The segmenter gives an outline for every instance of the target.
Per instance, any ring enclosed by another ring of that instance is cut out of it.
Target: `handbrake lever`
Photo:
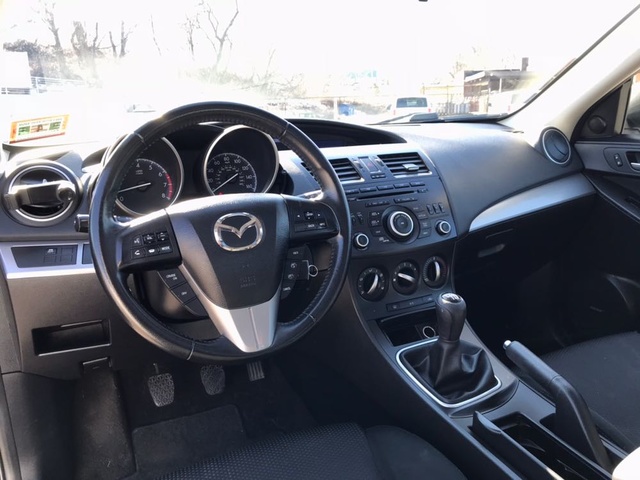
[[[506,341],[503,346],[507,357],[516,365],[546,390],[550,395],[556,406],[554,425],[556,434],[587,457],[594,461],[608,472],[612,472],[612,466],[596,427],[586,402],[580,394],[570,383],[521,343],[516,341]]]

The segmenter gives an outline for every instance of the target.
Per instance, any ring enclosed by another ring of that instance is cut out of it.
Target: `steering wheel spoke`
[[[170,268],[181,264],[181,257],[175,235],[169,217],[163,210],[146,216],[118,228],[121,232],[117,235],[118,249],[120,256],[118,267],[120,271],[128,272]]]
[[[328,205],[319,200],[305,199],[298,197],[288,196],[284,196],[289,215],[290,225],[290,241],[293,243],[304,243],[318,241],[328,239],[335,236],[340,232],[336,215],[332,208]]]

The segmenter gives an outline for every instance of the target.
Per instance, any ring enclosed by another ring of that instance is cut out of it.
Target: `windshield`
[[[160,2],[148,0],[0,0],[0,40],[3,46],[0,62],[0,140],[16,142],[51,137],[47,141],[91,140],[121,134],[175,106],[203,100],[231,100],[255,105],[288,118],[319,118],[370,124],[427,111],[431,119],[451,116],[510,113],[518,109],[550,78],[584,51],[635,5],[629,1],[608,2],[481,0],[399,0],[380,2],[365,0],[326,0],[312,3],[298,0],[188,0]]]

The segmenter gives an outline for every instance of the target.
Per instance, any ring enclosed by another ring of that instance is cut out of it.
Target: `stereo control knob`
[[[370,267],[360,273],[357,283],[357,289],[360,296],[366,300],[375,301],[383,297],[387,289],[387,278],[385,273],[377,267]]]
[[[414,222],[412,218],[407,212],[399,210],[391,213],[386,220],[386,226],[391,236],[398,240],[406,240],[414,233]]]
[[[369,237],[366,234],[362,233],[357,233],[353,238],[353,243],[356,248],[362,250],[366,249],[369,245],[370,241]]]
[[[435,229],[436,228],[437,233],[442,236],[446,236],[450,233],[452,229],[451,225],[448,221],[444,220],[437,222]]]

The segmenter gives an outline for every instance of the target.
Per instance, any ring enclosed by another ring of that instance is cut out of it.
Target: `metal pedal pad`
[[[175,396],[175,386],[171,373],[164,373],[155,375],[149,377],[147,383],[150,394],[156,407],[161,407],[169,405],[173,403]]]
[[[265,375],[262,363],[261,361],[256,361],[247,364],[247,370],[249,378],[251,382],[263,379],[265,378]]]
[[[205,365],[200,370],[200,378],[207,394],[211,396],[219,394],[223,392],[225,388],[225,373],[223,367],[219,365]]]

